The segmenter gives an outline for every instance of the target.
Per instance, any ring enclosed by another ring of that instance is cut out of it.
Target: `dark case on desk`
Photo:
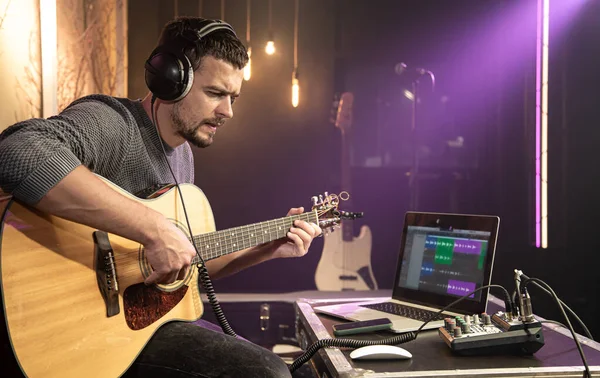
[[[438,334],[437,330],[424,331],[415,340],[399,345],[413,354],[413,358],[406,360],[377,360],[353,361],[349,356],[351,349],[329,348],[321,348],[312,358],[310,363],[315,374],[321,378],[396,377],[527,377],[583,377],[582,361],[569,331],[548,323],[544,328],[545,345],[533,355],[518,355],[502,354],[486,356],[463,356],[454,354]],[[330,304],[325,301],[319,301],[308,299],[300,299],[296,302],[297,318],[297,338],[302,349],[320,340],[333,338],[331,330],[334,324],[339,323],[338,319],[314,313],[312,306]],[[593,376],[600,376],[600,343],[578,335],[583,342],[582,346]],[[492,313],[503,310],[501,301],[491,295],[487,310]],[[364,340],[381,340],[397,334],[385,334],[358,335],[351,337]]]
[[[295,334],[295,314],[294,303],[295,299],[290,296],[289,301],[284,298],[275,300],[271,299],[261,300],[254,295],[250,296],[239,294],[239,296],[219,299],[222,310],[230,325],[238,335],[260,346],[270,349],[277,344],[285,344],[298,346]],[[208,301],[204,301],[205,310],[202,319],[210,322],[219,325],[212,307]]]

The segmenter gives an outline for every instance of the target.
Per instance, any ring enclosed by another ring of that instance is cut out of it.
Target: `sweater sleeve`
[[[79,165],[84,165],[94,172],[117,172],[126,155],[128,142],[131,138],[131,129],[127,122],[133,122],[131,114],[116,100],[97,101],[91,97],[78,100],[58,115],[47,119],[35,118],[12,125],[0,135],[0,187],[6,192],[28,204],[35,204],[54,186]]]

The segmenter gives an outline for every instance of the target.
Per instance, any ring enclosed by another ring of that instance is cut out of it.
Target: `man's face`
[[[216,130],[225,123],[226,119],[233,118],[232,104],[239,95],[243,78],[243,71],[222,60],[218,60],[211,56],[205,56],[202,60],[201,66],[194,72],[194,83],[188,95],[182,100],[174,104],[171,116],[171,120],[175,133],[197,147],[206,147],[212,144]]]

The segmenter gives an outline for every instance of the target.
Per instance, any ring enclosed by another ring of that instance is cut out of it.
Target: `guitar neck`
[[[341,155],[341,190],[350,193],[352,193],[350,166],[351,159],[350,146],[351,135],[348,129],[342,132]],[[354,231],[353,222],[342,222],[341,226],[343,235],[342,236],[344,241],[352,241],[353,239]],[[345,203],[346,207],[352,208],[351,197]]]
[[[197,235],[193,237],[193,241],[204,261],[206,261],[241,250],[285,237],[292,226],[295,220],[302,220],[307,222],[318,223],[318,218],[316,210],[314,211],[280,218],[238,227]],[[192,263],[200,263],[198,257],[193,259]]]

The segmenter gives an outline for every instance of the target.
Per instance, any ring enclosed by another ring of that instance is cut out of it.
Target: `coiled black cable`
[[[230,336],[237,337],[237,335],[230,325],[217,299],[215,290],[214,289],[208,271],[203,262],[197,264],[200,279],[199,281],[202,285],[207,296],[216,318],[223,331]]]
[[[322,339],[310,345],[305,352],[305,353],[295,360],[289,367],[290,372],[294,372],[296,370],[302,365],[310,360],[315,353],[320,349],[324,347],[344,347],[355,348],[372,345],[393,345],[405,343],[415,339],[418,333],[414,332],[408,332],[390,339],[386,339],[378,341],[372,340],[339,339]]]

